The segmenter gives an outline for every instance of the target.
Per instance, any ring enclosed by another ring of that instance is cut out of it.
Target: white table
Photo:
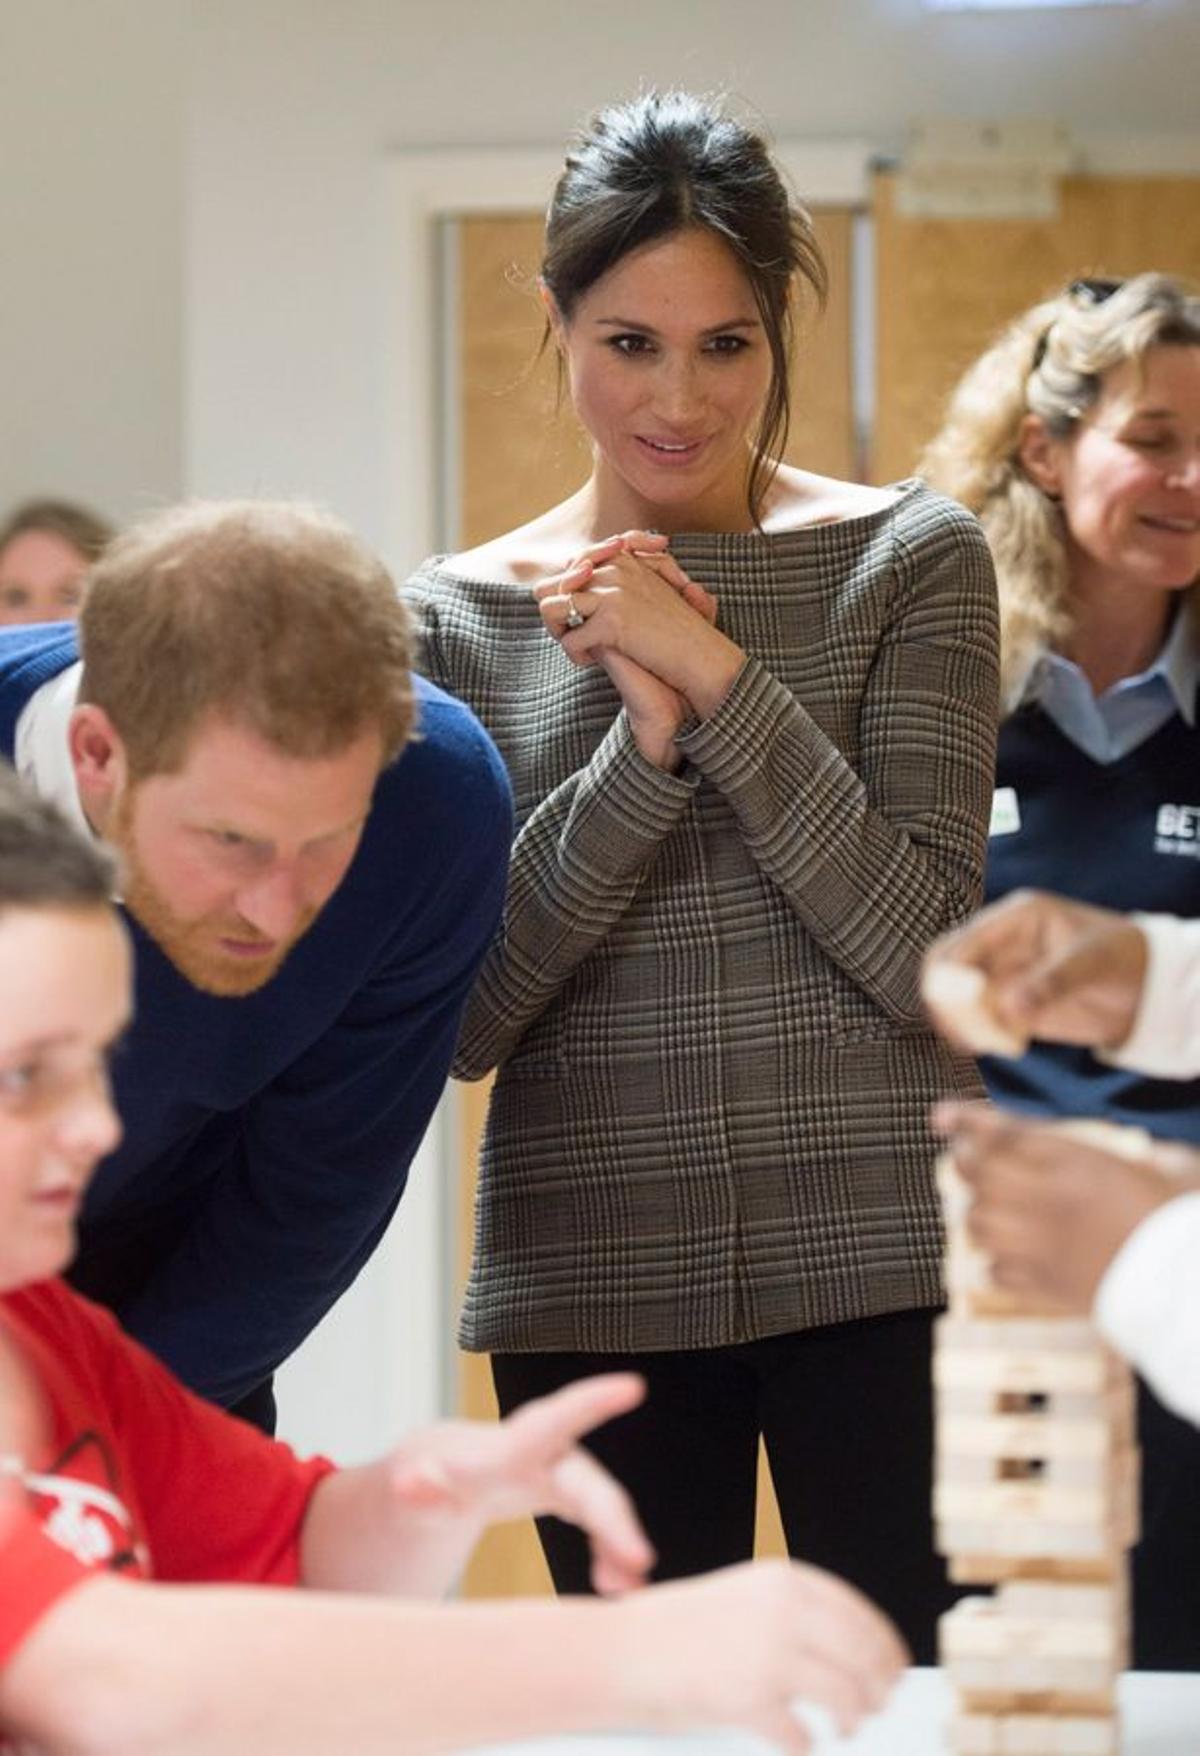
[[[906,1674],[886,1710],[848,1741],[822,1737],[814,1747],[814,1756],[940,1756],[945,1749],[943,1732],[950,1710],[950,1692],[940,1671],[918,1668]],[[1130,1673],[1121,1680],[1123,1756],[1200,1756],[1200,1674]],[[555,1756],[763,1756],[768,1747],[752,1737],[731,1732],[669,1737],[630,1734],[595,1737],[556,1738],[489,1749],[492,1756]]]

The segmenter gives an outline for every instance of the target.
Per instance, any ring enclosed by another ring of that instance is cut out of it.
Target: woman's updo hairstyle
[[[567,324],[580,297],[631,251],[690,229],[710,230],[730,248],[750,283],[771,355],[771,380],[754,444],[746,486],[751,516],[759,524],[765,495],[786,440],[789,418],[789,377],[794,279],[798,274],[823,302],[827,283],[826,269],[807,213],[793,202],[762,138],[700,98],[683,92],[654,93],[600,111],[568,157],[548,210],[541,278]]]

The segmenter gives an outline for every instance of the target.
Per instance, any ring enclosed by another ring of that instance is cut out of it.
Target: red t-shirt
[[[23,1485],[23,1502],[0,1521],[0,1665],[58,1598],[98,1570],[167,1581],[296,1584],[299,1572],[299,1536],[309,1496],[333,1466],[321,1459],[301,1463],[288,1448],[186,1391],[155,1358],[122,1332],[114,1317],[55,1280],[0,1297],[0,1320],[40,1391],[42,1434],[36,1456],[20,1459],[0,1457],[0,1468]]]

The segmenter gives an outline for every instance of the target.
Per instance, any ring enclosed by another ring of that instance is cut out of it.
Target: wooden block
[[[1107,1619],[1120,1624],[1128,1614],[1129,1592],[1126,1570],[1122,1569],[1112,1580],[1104,1583],[1082,1583],[1043,1579],[1015,1579],[998,1585],[995,1597],[1006,1615],[1074,1620]]]
[[[938,1645],[943,1658],[1023,1656],[1067,1660],[1102,1660],[1112,1664],[1120,1644],[1119,1619],[1105,1606],[1097,1616],[1014,1614],[1003,1589],[993,1596],[963,1599],[938,1620]]]
[[[1049,1716],[1084,1719],[1114,1719],[1118,1712],[1115,1687],[1089,1693],[1067,1693],[1060,1690],[1030,1691],[971,1689],[962,1691],[960,1706],[967,1713],[1000,1717],[1019,1715]]]
[[[954,1442],[980,1448],[994,1436],[1008,1455],[1036,1455],[1037,1434],[1044,1429],[1056,1454],[1085,1454],[1097,1445],[1101,1431],[1111,1436],[1113,1450],[1128,1448],[1135,1443],[1136,1399],[1132,1382],[1115,1381],[1103,1392],[1078,1394],[1060,1391],[1014,1392],[983,1385],[939,1386],[935,1392],[935,1445],[943,1452]],[[959,1424],[1000,1421],[1005,1425],[983,1428]]]
[[[1089,1697],[1114,1688],[1120,1667],[1106,1660],[1069,1659],[1019,1654],[1015,1655],[954,1657],[943,1661],[945,1673],[953,1685],[964,1692],[1011,1695],[1021,1697],[1041,1697],[1051,1692],[1070,1697]]]
[[[956,1756],[1119,1756],[1119,1727],[1115,1717],[1086,1717],[1059,1715],[1010,1714],[1000,1715],[958,1714],[949,1727],[951,1747]]]
[[[1121,1422],[1108,1419],[1101,1413],[1093,1413],[1081,1419],[1066,1420],[1049,1413],[1029,1412],[968,1414],[946,1412],[936,1423],[936,1443],[939,1454],[962,1457],[1088,1459],[1103,1460],[1129,1445]]]
[[[958,1348],[1006,1349],[1024,1352],[1044,1349],[1055,1352],[1079,1352],[1096,1350],[1112,1355],[1089,1320],[1073,1317],[1031,1318],[1021,1314],[1005,1318],[961,1318],[942,1316],[935,1321],[935,1336],[938,1343]]]
[[[967,1317],[989,1318],[1033,1313],[1051,1317],[1061,1314],[1062,1307],[1047,1301],[1032,1301],[1028,1295],[1016,1295],[994,1287],[990,1284],[980,1285],[973,1279],[964,1286],[955,1276],[953,1269],[947,1268],[945,1276],[947,1282],[948,1306],[952,1314]]]
[[[1118,1749],[1114,1686],[1130,1649],[1127,1545],[1136,1538],[1138,1498],[1134,1380],[1086,1322],[1046,1305],[1032,1305],[991,1285],[988,1261],[966,1234],[971,1193],[945,1162],[938,1177],[947,1219],[950,1313],[938,1322],[933,1367],[937,1427],[934,1503],[937,1539],[955,1583],[997,1583],[995,1597],[968,1600],[944,1618],[938,1635],[944,1666],[961,1699],[951,1738],[958,1756],[1111,1756]],[[1104,1131],[1100,1143],[1133,1159],[1143,1155],[1148,1137],[1138,1131]]]
[[[1056,1581],[1083,1584],[1107,1584],[1126,1563],[1127,1559],[1124,1549],[1115,1547],[1111,1554],[1096,1558],[1040,1557],[1032,1561],[1016,1556],[965,1551],[941,1551],[949,1554],[949,1569],[952,1582],[958,1584],[993,1584],[1017,1580]]]
[[[1036,1562],[1038,1571],[1054,1561],[1103,1563],[1106,1567],[1115,1565],[1127,1547],[1114,1526],[1086,1523],[1050,1522],[1025,1518],[990,1521],[935,1517],[937,1551],[944,1555],[1001,1563],[991,1571],[955,1573],[959,1583],[983,1582],[1005,1578],[1012,1570],[1003,1565],[1004,1561]]]
[[[1137,1482],[1136,1454],[1127,1450],[1110,1459],[1110,1465],[1092,1485],[1060,1484],[1048,1477],[978,1479],[969,1472],[942,1471],[935,1480],[933,1502],[935,1519],[948,1522],[1009,1522],[1026,1521],[1048,1525],[1088,1525],[1098,1529],[1127,1523],[1131,1508],[1131,1493]]]
[[[959,1713],[953,1718],[949,1727],[950,1747],[955,1756],[1000,1756],[999,1736],[1003,1722],[1000,1716]]]
[[[1110,1390],[1121,1369],[1110,1353],[1103,1349],[1053,1352],[1047,1349],[961,1348],[939,1341],[933,1352],[933,1379],[936,1390],[979,1389],[1040,1396],[1055,1392],[1098,1395]]]

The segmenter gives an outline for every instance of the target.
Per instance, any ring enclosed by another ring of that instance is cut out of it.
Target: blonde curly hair
[[[1139,361],[1155,345],[1200,345],[1200,294],[1170,276],[1146,273],[1120,283],[1108,294],[1105,283],[1077,282],[1064,294],[1035,306],[1016,319],[962,377],[950,397],[942,427],[921,456],[916,471],[933,486],[962,502],[980,518],[994,556],[999,594],[1002,649],[1001,686],[1003,712],[1010,713],[1025,699],[1041,655],[1062,645],[1072,629],[1067,556],[1060,508],[1024,471],[1018,454],[1024,416],[1037,414],[1054,437],[1067,437],[1099,395],[1105,373],[1128,360]]]

